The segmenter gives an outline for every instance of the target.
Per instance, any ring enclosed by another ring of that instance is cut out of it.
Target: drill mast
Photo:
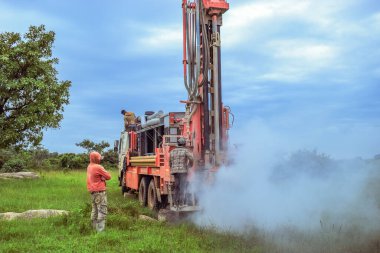
[[[191,1],[183,0],[182,4],[183,12],[183,59],[184,83],[188,93],[188,100],[183,102],[187,103],[186,110],[186,119],[184,135],[190,140],[194,155],[199,162],[200,167],[208,169],[216,168],[224,162],[225,158],[229,113],[229,109],[222,104],[221,61],[221,50],[220,29],[222,25],[222,16],[229,8],[229,4],[224,0],[197,0]]]

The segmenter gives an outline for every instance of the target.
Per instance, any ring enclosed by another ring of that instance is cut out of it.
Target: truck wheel
[[[155,189],[154,179],[151,179],[150,183],[149,184],[148,190],[147,203],[148,208],[152,210],[158,210],[159,203],[157,198],[156,187]]]
[[[142,177],[140,182],[138,194],[138,198],[140,203],[140,205],[145,206],[147,205],[147,198],[148,182],[148,178],[146,177]]]
[[[160,208],[161,208],[165,209],[168,204],[168,195],[161,195],[161,201]]]

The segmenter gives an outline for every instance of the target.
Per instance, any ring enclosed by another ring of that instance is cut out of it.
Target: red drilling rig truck
[[[194,163],[189,172],[188,179],[191,180],[197,173],[206,183],[220,166],[226,163],[227,159],[226,155],[230,113],[230,108],[222,104],[221,61],[221,50],[220,29],[222,25],[222,16],[229,8],[229,4],[224,0],[196,0],[190,1],[182,0],[183,22],[183,62],[184,84],[188,94],[187,100],[180,102],[185,104],[185,112],[171,112],[165,113],[161,111],[155,112],[150,111],[145,113],[143,123],[137,123],[133,128],[122,132],[119,140],[114,143],[119,155],[119,182],[123,193],[137,193],[140,204],[155,210],[169,206],[173,209],[173,199],[172,192],[174,179],[171,175],[169,162],[170,151],[176,147],[178,138],[182,137],[186,139],[186,147],[194,154]],[[191,192],[191,199],[181,211],[193,211],[198,209],[196,193]]]

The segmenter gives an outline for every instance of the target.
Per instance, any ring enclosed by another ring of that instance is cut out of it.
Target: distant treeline
[[[60,154],[56,152],[52,152],[42,147],[37,147],[23,150],[17,150],[13,148],[4,149],[0,149],[0,173],[9,172],[16,172],[30,170],[67,170],[86,169],[89,162],[89,157],[87,153],[66,153]],[[117,154],[112,150],[101,152],[104,157],[102,164],[108,167],[114,167],[117,163]]]

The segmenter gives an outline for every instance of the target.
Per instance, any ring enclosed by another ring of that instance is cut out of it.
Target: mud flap
[[[170,205],[170,210],[173,206],[173,197],[172,190],[172,186],[170,183],[168,186],[168,192],[169,192],[168,196],[168,200]]]
[[[159,203],[162,203],[161,197],[161,193],[160,188],[156,188],[156,193],[157,199]]]
[[[155,186],[157,199],[159,203],[162,203],[161,195],[161,191],[159,187],[156,186],[159,186],[159,182],[157,177],[153,177],[154,183]]]

